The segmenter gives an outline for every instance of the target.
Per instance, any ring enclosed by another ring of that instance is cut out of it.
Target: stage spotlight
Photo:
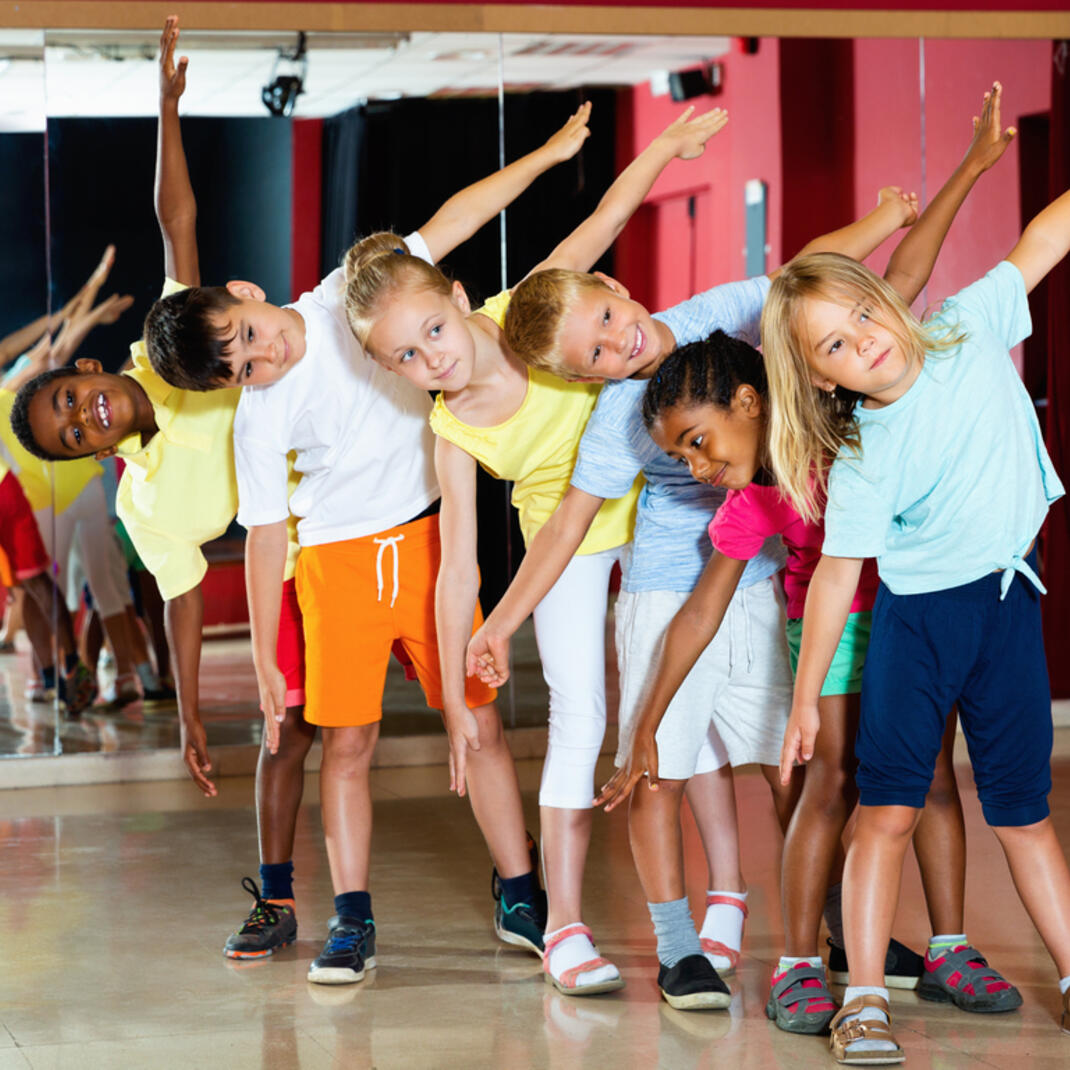
[[[271,81],[262,87],[261,99],[272,116],[285,117],[292,115],[299,95],[304,92],[304,80],[307,74],[308,62],[306,50],[306,34],[300,31],[295,49],[289,50],[280,49],[273,64]],[[279,73],[280,65],[285,63],[293,68],[287,73]]]

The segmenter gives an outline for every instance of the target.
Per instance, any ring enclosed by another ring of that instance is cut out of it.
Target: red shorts
[[[50,559],[42,540],[35,517],[23,490],[15,475],[9,470],[0,481],[0,544],[10,570],[11,578],[16,582],[25,580],[48,571],[50,567]]]
[[[285,676],[287,689],[285,703],[287,708],[305,705],[305,644],[302,615],[296,592],[295,580],[291,578],[283,583],[276,656],[278,668]]]

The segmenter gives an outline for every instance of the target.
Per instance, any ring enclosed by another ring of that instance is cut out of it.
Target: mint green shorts
[[[850,613],[821,691],[821,696],[861,693],[862,674],[870,636],[871,611]],[[792,674],[796,673],[802,637],[803,625],[802,617],[786,620],[786,630]]]

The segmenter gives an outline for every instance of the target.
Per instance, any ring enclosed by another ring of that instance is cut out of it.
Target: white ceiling
[[[564,88],[582,85],[633,85],[716,58],[729,48],[728,37],[543,35],[442,33],[317,35],[308,36],[308,73],[294,115],[310,117],[334,114],[367,99],[407,96],[482,94],[497,92],[500,65],[507,89]],[[39,33],[0,31],[0,130],[43,129],[44,116],[151,116],[157,111],[156,33],[85,31],[49,32],[42,62]],[[294,47],[296,33],[184,33],[179,52],[191,58],[183,113],[203,115],[262,116],[268,114],[260,99],[261,86],[270,81],[279,49]],[[277,73],[291,73],[293,65],[283,61]]]

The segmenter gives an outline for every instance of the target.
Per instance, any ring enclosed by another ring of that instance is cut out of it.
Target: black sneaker
[[[288,904],[273,902],[263,899],[259,888],[251,878],[243,877],[241,886],[254,897],[255,904],[242,926],[227,938],[224,948],[224,955],[229,958],[242,959],[252,959],[270,956],[277,950],[295,942],[297,934],[297,922],[294,908]]]
[[[543,953],[543,935],[545,931],[547,912],[547,901],[545,892],[540,889],[534,894],[532,903],[521,902],[509,907],[505,906],[498,872],[495,867],[492,871],[492,896],[495,900],[494,925],[496,933],[500,940],[511,945],[523,947],[536,953],[541,957]],[[538,881],[539,867],[539,855],[535,839],[528,832],[527,845],[533,873]]]
[[[335,915],[328,921],[328,936],[322,952],[310,965],[307,977],[309,982],[321,984],[348,984],[362,981],[366,969],[375,968],[375,934],[374,921],[339,915]]]
[[[146,709],[151,708],[173,706],[177,703],[177,695],[175,689],[165,684],[161,684],[159,688],[153,689],[149,688],[144,689],[143,700],[143,705]]]
[[[659,968],[658,985],[665,1000],[674,1008],[684,1010],[719,1009],[727,1008],[731,1001],[731,992],[704,954],[688,955],[670,968],[663,965]]]
[[[884,987],[911,990],[915,989],[924,973],[924,962],[923,957],[896,940],[891,938],[887,950],[884,969]],[[849,982],[849,969],[845,950],[836,946],[828,939],[829,952],[828,957],[828,976],[831,983],[846,986]]]

